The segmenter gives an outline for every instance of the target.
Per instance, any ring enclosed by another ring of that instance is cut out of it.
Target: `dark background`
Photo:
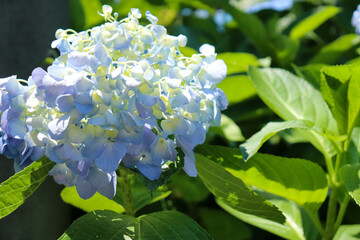
[[[69,5],[67,0],[0,0],[0,77],[7,77],[16,74],[19,78],[26,79],[30,76],[33,69],[43,65],[44,59],[54,53],[50,46],[55,37],[55,31],[59,28],[69,28]],[[71,223],[71,207],[62,202],[59,193],[63,187],[55,183],[52,178],[48,178],[33,195],[28,198],[24,204],[11,214],[0,220],[0,239],[12,240],[23,239],[57,239]],[[0,182],[4,181],[14,173],[13,164],[13,160],[7,159],[3,156],[0,156]]]

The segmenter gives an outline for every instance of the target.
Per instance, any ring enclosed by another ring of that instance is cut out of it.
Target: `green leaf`
[[[74,206],[83,210],[83,211],[90,212],[96,210],[111,210],[115,212],[121,213],[125,212],[125,209],[118,203],[105,197],[98,193],[98,192],[94,194],[94,196],[87,200],[80,198],[76,190],[76,187],[65,187],[60,194],[63,201]]]
[[[115,240],[136,240],[145,239],[149,240],[168,239],[176,240],[195,239],[202,239],[200,240],[212,239],[210,235],[193,220],[185,215],[181,213],[173,211],[165,211],[152,213],[147,215],[143,215],[137,218],[132,217],[113,212],[108,210],[102,211],[95,211],[87,214],[74,221],[74,222],[58,240],[106,240],[110,239]]]
[[[339,130],[341,134],[351,134],[354,127],[359,125],[360,117],[360,104],[359,100],[360,96],[360,64],[356,64],[354,65],[346,65],[326,67],[322,69],[321,91],[324,98],[327,102],[334,116],[337,121]]]
[[[105,21],[103,17],[98,14],[98,11],[102,13],[102,5],[100,1],[101,0],[94,0],[90,1],[84,0],[70,0],[70,15],[71,23],[76,30],[82,30],[90,28],[97,24],[101,23]]]
[[[239,127],[232,119],[223,114],[222,113],[220,126],[216,127],[211,127],[209,130],[209,132],[211,132],[221,136],[225,138],[230,141],[243,141],[245,140]]]
[[[282,224],[266,219],[260,218],[256,216],[240,212],[230,206],[223,201],[216,199],[217,204],[221,207],[226,211],[235,217],[245,222],[253,225],[267,231],[286,239],[299,240],[316,240],[318,233],[314,226],[309,218],[308,214],[302,209],[297,206],[294,202],[279,198],[272,197],[271,199],[269,198],[268,200],[278,207],[283,213],[286,217],[286,221]]]
[[[359,156],[360,154],[360,128],[358,127],[357,127],[353,129],[352,135],[351,137],[352,141],[357,149]]]
[[[300,129],[311,130],[321,135],[326,136],[329,138],[333,138],[337,140],[346,140],[339,137],[333,136],[333,134],[328,131],[326,131],[328,135],[325,134],[325,130],[315,126],[313,122],[301,120],[291,120],[293,121],[277,122],[270,122],[258,132],[255,134],[244,143],[239,146],[242,152],[244,161],[245,161],[252,157],[260,148],[263,144],[273,136],[279,132],[284,130],[293,128]]]
[[[332,64],[336,63],[337,60],[348,51],[354,47],[359,44],[359,39],[357,34],[348,34],[343,36],[342,36],[325,46],[321,48],[321,50],[308,62],[311,64],[321,63],[322,64]]]
[[[179,47],[180,51],[183,55],[187,57],[191,57],[194,54],[198,54],[198,50],[197,52],[195,49],[188,47]]]
[[[246,72],[248,68],[248,66],[260,66],[260,63],[256,56],[252,54],[246,53],[242,53],[229,52],[225,53],[221,53],[217,55],[217,59],[223,59],[227,66],[227,74],[230,75],[232,74]]]
[[[132,196],[134,203],[135,211],[137,211],[149,204],[160,200],[165,198],[171,194],[171,191],[162,191],[159,189],[153,190],[151,193],[148,188],[138,181],[135,181],[135,183],[131,185],[131,190]],[[120,192],[122,190],[118,189],[117,188],[117,193],[113,200],[119,204],[123,204],[123,201],[122,196]]]
[[[126,17],[132,8],[137,7],[141,12],[143,17],[145,17],[145,11],[149,11],[158,18],[158,24],[161,25],[167,26],[172,23],[177,16],[178,10],[178,3],[175,1],[166,1],[166,4],[159,4],[154,1],[138,0],[134,0],[130,1],[114,1],[107,3],[113,7],[114,12],[118,12],[120,17],[118,18]],[[147,23],[149,21],[145,20]]]
[[[338,230],[333,239],[334,240],[358,240],[360,237],[360,224],[356,225],[344,225],[340,226]]]
[[[40,185],[44,181],[48,175],[48,173],[55,164],[49,160],[45,157],[44,157],[34,162],[23,170],[17,173],[4,182],[0,186],[0,219],[6,216],[15,210],[24,203],[25,199],[31,195]]]
[[[251,78],[261,99],[265,102],[268,107],[286,121],[295,120],[305,120],[313,122],[315,126],[321,126],[322,128],[330,130],[336,134],[338,133],[336,121],[333,117],[329,108],[321,95],[320,91],[305,80],[294,75],[282,69],[270,69],[272,68],[257,69],[250,66],[249,71],[250,80]],[[336,152],[330,141],[324,137],[320,136],[316,133],[311,131],[307,131],[302,133],[312,144],[324,154],[332,155]]]
[[[199,175],[209,190],[218,198],[224,201],[235,209],[245,213],[255,215],[259,217],[271,220],[276,222],[283,223],[285,219],[281,212],[275,207],[261,197],[257,195],[246,186],[240,179],[233,176],[219,165],[200,154],[196,154],[196,166]]]
[[[226,212],[220,209],[206,208],[200,208],[199,214],[200,214],[202,223],[205,228],[215,239],[228,240],[233,240],[235,235],[237,240],[244,240],[253,239],[251,230],[248,225]]]
[[[95,195],[89,199],[86,200],[79,197],[75,187],[67,187],[62,190],[61,195],[63,201],[76,207],[88,212],[96,210],[111,210],[115,212],[122,213],[126,210],[122,206],[123,202],[121,192],[121,190],[118,186],[115,197],[113,199],[109,199],[105,197],[98,193],[95,193]],[[131,191],[134,203],[135,212],[147,205],[165,198],[171,194],[171,191],[167,191],[155,190],[151,193],[145,186],[138,181],[134,181],[136,182],[131,185]]]
[[[216,146],[200,146],[195,150],[210,159],[217,162],[235,177],[239,178],[247,184],[263,190],[269,193],[286,198],[295,202],[309,210],[317,210],[326,198],[328,188],[327,183],[326,175],[320,166],[308,160],[293,158],[287,158],[264,154],[257,154],[252,157],[251,160],[243,164],[241,160],[241,153],[239,149]]]
[[[180,198],[188,202],[200,202],[204,201],[208,197],[210,193],[204,184],[199,177],[190,177],[186,174],[184,172],[180,172],[176,174],[170,179],[170,180],[168,184],[170,188],[172,191],[172,196],[175,197]]]
[[[233,104],[238,103],[256,95],[256,91],[248,76],[244,75],[238,75],[236,76],[231,76],[227,77],[221,82],[217,85],[217,86],[223,90],[227,97],[230,105]]]
[[[340,168],[340,176],[346,188],[350,195],[355,201],[359,206],[360,204],[360,164],[354,165],[346,164]]]
[[[321,64],[310,64],[312,65],[307,65],[302,67],[298,67],[294,65],[293,66],[294,69],[297,75],[307,81],[312,85],[314,86],[314,88],[319,90],[320,89],[321,77],[321,70],[324,66],[325,67],[329,65]]]
[[[316,29],[325,22],[340,12],[340,8],[333,6],[327,6],[325,7],[320,7],[315,13],[303,20],[292,29],[290,33],[290,37],[293,39],[299,39],[303,37],[308,33],[315,30]]]
[[[351,71],[352,69],[352,78],[350,79],[347,96],[348,106],[348,129],[347,133],[350,135],[354,128],[360,126],[360,100],[359,102],[360,96],[360,64],[357,64],[352,66]]]

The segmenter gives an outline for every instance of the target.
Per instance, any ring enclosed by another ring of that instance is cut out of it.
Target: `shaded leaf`
[[[200,211],[201,221],[203,225],[207,230],[215,239],[228,240],[233,240],[236,235],[236,240],[240,240],[253,239],[251,229],[243,222],[237,219],[233,216],[224,211],[219,209],[205,208],[201,208]]]
[[[199,177],[190,177],[186,174],[182,172],[178,172],[180,173],[174,175],[171,179],[168,184],[172,192],[172,196],[174,196],[182,199],[189,202],[202,202],[208,197],[210,193],[204,184]]]
[[[143,215],[137,218],[132,217],[113,212],[108,210],[91,212],[74,221],[74,222],[59,239],[62,240],[81,240],[85,239],[92,240],[106,240],[110,239],[117,240],[127,240],[131,239],[135,240],[146,239],[152,240],[165,239],[183,240],[188,239],[197,239],[201,240],[212,239],[210,235],[193,220],[185,215],[181,213],[173,211],[165,211],[152,213],[147,215]]]

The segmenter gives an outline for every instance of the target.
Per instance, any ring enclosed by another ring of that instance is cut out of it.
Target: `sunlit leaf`
[[[228,69],[227,74],[230,75],[236,73],[246,72],[248,68],[248,66],[259,66],[260,64],[259,59],[258,61],[257,57],[252,54],[246,53],[238,53],[228,52],[226,53],[219,53],[217,56],[218,59],[223,59],[226,64]]]
[[[245,213],[254,215],[277,222],[282,223],[284,222],[284,216],[273,206],[248,188],[240,179],[233,176],[219,165],[200,154],[196,154],[196,165],[199,175],[209,190],[218,198],[224,201],[237,210]]]
[[[260,148],[263,144],[273,136],[279,132],[288,129],[294,129],[292,128],[299,129],[310,130],[318,134],[329,138],[333,138],[335,140],[346,140],[340,137],[334,136],[334,134],[319,127],[314,126],[313,122],[302,120],[291,120],[293,121],[277,122],[270,122],[258,132],[255,134],[244,143],[239,146],[242,152],[244,160],[245,161],[253,156]]]
[[[228,98],[229,104],[235,104],[247,99],[256,95],[256,91],[248,76],[244,75],[239,75],[235,76],[230,76],[226,78],[220,83],[217,86],[223,90]]]
[[[218,163],[234,176],[242,180],[247,184],[272,194],[286,198],[295,202],[309,210],[314,211],[318,209],[327,196],[327,188],[328,190],[326,175],[320,166],[310,161],[296,158],[287,158],[264,154],[256,154],[246,164],[242,163],[241,154],[239,149],[216,146],[206,146],[202,145],[195,150],[210,159]]]
[[[111,210],[115,212],[121,213],[125,212],[125,209],[118,203],[105,197],[98,193],[95,193],[94,196],[89,199],[86,200],[81,198],[80,197],[77,192],[75,187],[66,187],[62,190],[61,195],[62,200],[65,202],[83,210],[83,211],[90,212],[96,210]]]
[[[360,236],[360,224],[356,224],[358,225],[341,225],[334,237],[333,240],[358,240]]]
[[[223,114],[222,114],[220,126],[216,127],[211,127],[209,130],[209,132],[219,135],[225,138],[230,141],[244,141],[245,139],[242,134],[240,129],[236,123],[230,118]]]
[[[340,175],[343,182],[350,195],[355,201],[359,206],[360,204],[360,164],[354,165],[347,164],[340,168]]]
[[[336,121],[333,117],[329,108],[323,98],[319,90],[317,89],[305,80],[294,75],[282,69],[270,69],[272,68],[257,69],[250,66],[249,71],[250,78],[253,82],[260,98],[264,101],[269,108],[285,120],[307,120],[313,122],[316,126],[320,126],[325,129],[328,129],[336,134],[338,133]],[[333,155],[335,152],[334,148],[329,140],[313,132],[307,131],[304,135],[311,143],[323,153]]]
[[[344,54],[355,46],[359,44],[359,39],[357,34],[348,34],[343,36],[342,36],[330,43],[321,48],[321,50],[308,62],[311,64],[319,63],[326,64],[333,64]]]
[[[24,203],[25,199],[29,197],[40,185],[44,181],[48,175],[48,173],[55,164],[49,160],[45,157],[44,157],[34,162],[23,170],[17,173],[4,182],[0,186],[0,219],[6,216],[15,210]]]
[[[345,134],[351,134],[351,132],[354,127],[359,125],[360,117],[360,80],[358,76],[360,75],[360,64],[356,64],[354,65],[346,65],[326,67],[322,69],[321,92],[324,98],[328,104],[337,122],[340,133]]]
[[[340,12],[340,8],[333,6],[327,6],[325,7],[320,7],[315,13],[303,20],[292,29],[290,33],[290,37],[294,39],[299,39],[303,37],[309,32],[313,31],[326,21],[334,16]]]

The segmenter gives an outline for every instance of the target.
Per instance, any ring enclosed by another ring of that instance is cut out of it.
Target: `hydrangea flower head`
[[[132,9],[127,18],[117,21],[117,14],[111,15],[113,9],[105,4],[101,14],[107,23],[82,32],[76,32],[72,30],[58,30],[52,46],[60,50],[60,55],[46,71],[40,68],[34,70],[29,80],[29,86],[22,86],[14,77],[0,80],[2,120],[1,118],[2,142],[2,152],[11,157],[15,158],[19,166],[28,161],[33,161],[44,155],[57,164],[50,172],[55,181],[66,186],[75,186],[81,198],[89,198],[97,191],[110,199],[116,194],[116,172],[120,163],[129,168],[136,168],[149,180],[158,179],[164,168],[178,157],[177,147],[184,153],[184,171],[191,176],[197,175],[193,150],[196,145],[203,143],[209,126],[220,124],[221,111],[227,107],[228,101],[223,91],[215,86],[226,77],[227,68],[223,60],[216,59],[215,47],[207,44],[201,46],[200,53],[186,58],[178,48],[186,45],[187,39],[184,35],[174,36],[168,35],[166,28],[157,24],[158,19],[147,11],[145,15],[151,24],[143,26],[138,23],[142,15],[138,9]],[[22,93],[14,96],[14,91]]]

